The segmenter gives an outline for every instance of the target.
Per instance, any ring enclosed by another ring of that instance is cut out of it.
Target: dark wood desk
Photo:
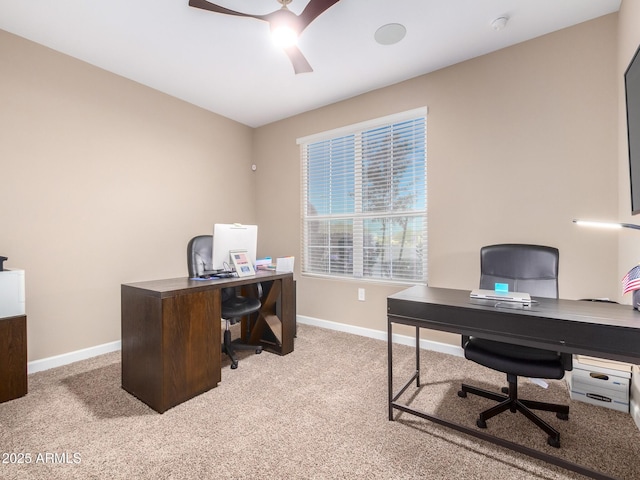
[[[295,289],[292,273],[258,272],[255,276],[240,278],[197,280],[181,278],[125,284],[121,285],[122,387],[160,413],[217,386],[221,378],[221,289],[227,287],[242,287],[244,295],[257,295],[256,284],[260,283],[263,289],[262,306],[253,323],[248,341],[274,353],[285,355],[293,351],[295,330]]]
[[[549,349],[567,353],[582,354],[640,364],[640,312],[634,311],[631,306],[605,303],[537,298],[531,307],[515,306],[499,302],[470,300],[469,291],[416,286],[388,297],[388,410],[389,420],[394,420],[394,410],[402,411],[548,462],[593,478],[607,479],[611,477],[565,460],[494,436],[481,431],[422,412],[398,401],[415,380],[416,387],[420,387],[420,367],[419,346],[420,328],[424,328],[481,337],[516,344]],[[416,372],[397,392],[393,392],[393,360],[392,336],[393,324],[401,324],[415,327]]]
[[[26,323],[27,317],[24,315],[0,318],[0,403],[18,398],[27,394],[27,338]]]

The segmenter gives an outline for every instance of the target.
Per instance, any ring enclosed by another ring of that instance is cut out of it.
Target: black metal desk
[[[423,328],[486,338],[516,344],[549,349],[567,353],[591,355],[596,357],[640,364],[640,313],[627,306],[615,304],[539,298],[529,307],[494,306],[497,302],[478,301],[469,299],[469,291],[416,286],[388,297],[388,408],[389,420],[394,421],[393,410],[399,410],[533,457],[596,479],[610,479],[611,477],[546,453],[502,439],[475,429],[434,416],[400,403],[398,399],[415,380],[416,387],[420,387],[420,367],[419,330]],[[395,394],[393,390],[393,360],[392,337],[393,324],[401,324],[415,327],[416,370],[410,379]]]

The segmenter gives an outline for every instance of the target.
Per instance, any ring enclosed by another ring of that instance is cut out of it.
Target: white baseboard
[[[65,365],[115,351],[121,350],[121,340],[84,349],[38,360],[33,361],[28,363],[27,368],[28,375],[34,373]]]
[[[387,340],[387,332],[328,321],[306,316],[298,315],[296,320],[302,324],[306,324],[319,327],[358,335],[385,341]],[[421,339],[420,344],[421,349],[429,350],[459,356],[465,356],[462,347],[438,342]],[[411,346],[415,346],[415,338],[410,336],[394,334],[393,339],[394,343]]]
[[[28,375],[34,373],[69,364],[121,349],[121,341],[113,342],[55,356],[29,362],[27,366]],[[319,327],[386,341],[387,333],[382,331],[339,323],[298,315],[296,320],[301,323]],[[422,339],[420,343],[421,348],[459,356],[463,355],[462,348]],[[408,336],[394,334],[393,338],[395,343],[412,346],[416,340]]]

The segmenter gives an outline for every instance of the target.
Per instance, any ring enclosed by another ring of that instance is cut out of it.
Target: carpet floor
[[[298,479],[578,479],[584,477],[406,414],[398,414],[392,423],[387,417],[387,342],[300,324],[294,352],[283,357],[268,353],[242,356],[238,370],[231,370],[227,361],[223,362],[222,380],[219,386],[160,415],[122,389],[119,351],[29,376],[29,395],[0,405],[0,478],[7,480],[66,479]],[[523,379],[520,389],[521,397],[570,403],[570,421],[559,421],[554,414],[542,414],[546,420],[561,431],[562,449],[546,446],[546,435],[520,414],[504,413],[488,421],[488,432],[552,453],[622,479],[640,479],[640,432],[628,414],[570,400],[565,381],[552,382],[547,390]],[[456,393],[461,381],[497,390],[504,384],[504,376],[457,357],[433,352],[422,353],[423,385],[420,389],[410,388],[402,399],[419,408],[473,427],[478,413],[491,405],[491,401],[477,397],[459,398]],[[394,375],[401,385],[411,375],[414,361],[410,347],[394,346]]]

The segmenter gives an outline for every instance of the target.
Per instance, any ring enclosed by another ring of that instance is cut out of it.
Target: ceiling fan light
[[[275,44],[280,47],[289,47],[297,44],[298,36],[296,30],[286,25],[281,25],[272,29],[272,38]]]

